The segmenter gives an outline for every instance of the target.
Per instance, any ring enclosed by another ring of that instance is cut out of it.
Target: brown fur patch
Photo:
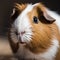
[[[58,28],[57,27],[56,24],[52,23],[51,24],[47,22],[47,23],[42,23],[38,16],[43,14],[42,13],[38,15],[38,12],[36,8],[37,8],[37,6],[33,8],[33,10],[32,11],[28,13],[29,19],[30,19],[30,22],[32,26],[32,32],[33,32],[32,39],[30,43],[27,47],[29,50],[31,50],[33,53],[42,53],[42,52],[45,52],[52,44],[51,40],[53,40],[54,37],[56,37],[59,40],[59,32],[58,32]],[[36,24],[33,21],[33,17],[36,16],[39,19],[39,23],[38,24]],[[45,10],[45,7],[43,7],[43,5],[40,4],[40,5],[38,5],[38,7],[40,7],[40,12],[41,10]],[[44,19],[42,19],[44,21]],[[48,24],[47,23],[48,23]]]
[[[44,5],[41,3],[37,3],[36,7],[39,8],[42,12],[46,12],[46,8],[45,5]]]
[[[20,4],[16,3],[15,5],[16,6],[14,7],[20,11],[22,11],[26,8],[27,4]]]

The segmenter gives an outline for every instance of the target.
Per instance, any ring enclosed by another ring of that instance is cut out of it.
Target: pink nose
[[[22,35],[26,32],[24,31],[20,33],[22,34],[20,35]]]

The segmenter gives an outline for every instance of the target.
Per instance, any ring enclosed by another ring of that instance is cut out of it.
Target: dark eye
[[[33,18],[33,22],[37,24],[38,24],[38,19],[35,15]]]

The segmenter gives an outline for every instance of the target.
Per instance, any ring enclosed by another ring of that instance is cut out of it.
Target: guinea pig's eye
[[[37,24],[38,24],[38,19],[35,15],[33,18],[33,22]]]

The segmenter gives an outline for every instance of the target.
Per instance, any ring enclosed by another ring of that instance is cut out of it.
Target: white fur
[[[49,15],[56,20],[55,22],[57,25],[60,31],[60,14],[59,16],[56,12],[52,11],[48,10],[50,9],[46,9],[46,11],[48,14]]]
[[[25,9],[17,18],[14,23],[15,28],[19,31],[17,32],[20,33],[19,37],[21,37],[22,42],[29,42],[31,39],[32,32],[31,27],[31,25],[28,17],[27,14],[29,12],[33,9],[33,6],[32,5],[28,5]],[[25,32],[23,31],[27,32],[25,34],[21,35],[21,32]]]

